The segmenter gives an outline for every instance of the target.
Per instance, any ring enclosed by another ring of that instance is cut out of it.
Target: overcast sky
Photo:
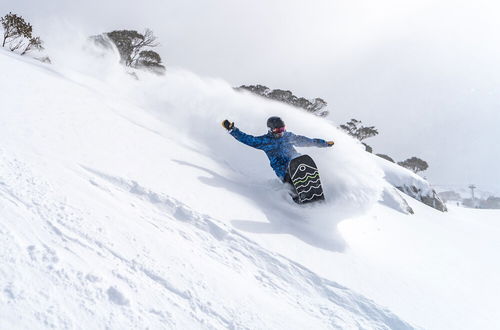
[[[258,1],[220,0],[133,1],[3,0],[0,4],[0,13],[15,12],[27,18],[49,46],[58,28],[73,29],[88,35],[116,29],[152,29],[161,41],[160,51],[167,65],[185,68],[202,75],[223,78],[233,85],[261,83],[272,88],[290,89],[298,96],[325,98],[329,104],[332,119],[339,124],[355,117],[379,129],[379,136],[365,141],[373,146],[375,152],[388,154],[398,161],[416,155],[428,161],[431,168],[424,174],[435,184],[465,185],[473,183],[486,190],[500,192],[500,146],[500,4],[494,1],[358,0],[291,1],[279,0]]]

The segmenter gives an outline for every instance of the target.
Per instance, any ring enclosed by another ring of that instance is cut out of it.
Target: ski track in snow
[[[238,299],[221,300],[213,286],[221,287],[225,284],[232,290],[241,290],[241,283],[224,283],[224,279],[200,273],[193,265],[170,253],[164,253],[171,263],[160,263],[144,243],[136,242],[134,233],[116,232],[110,237],[98,223],[106,219],[95,219],[92,211],[72,205],[67,198],[57,194],[57,189],[39,173],[34,174],[29,167],[17,158],[12,159],[0,150],[0,209],[18,221],[0,223],[0,234],[3,245],[1,276],[4,280],[0,328],[23,328],[35,324],[39,327],[64,329],[101,327],[112,328],[184,328],[188,327],[245,329],[268,328],[302,328],[308,324],[315,328],[403,329],[412,327],[388,311],[379,307],[372,302],[331,281],[321,278],[300,265],[260,247],[223,223],[195,211],[174,198],[151,191],[136,182],[106,174],[83,165],[78,177],[109,202],[109,198],[130,203],[140,210],[157,210],[142,214],[138,213],[133,217],[140,225],[163,235],[165,239],[181,239],[211,267],[222,267],[225,272],[245,278],[255,288],[265,293],[265,299],[257,295],[248,301],[245,290],[236,294]],[[244,305],[250,302],[268,305],[279,304],[278,310],[262,308],[259,314]],[[120,242],[113,239],[114,235],[122,236],[131,245],[119,250]],[[23,282],[29,280],[30,272],[38,278],[29,284],[30,291],[26,291]],[[272,297],[272,304],[263,302]],[[101,314],[100,309],[109,310]],[[272,313],[286,313],[281,316]]]

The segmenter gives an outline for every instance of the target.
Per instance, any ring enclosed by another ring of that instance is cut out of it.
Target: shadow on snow
[[[223,188],[246,198],[265,214],[267,222],[237,219],[231,221],[232,225],[239,230],[259,234],[288,234],[312,246],[330,251],[341,252],[345,251],[346,243],[337,229],[337,224],[345,218],[340,213],[335,213],[331,203],[325,202],[319,204],[297,205],[291,199],[285,186],[276,180],[272,182],[267,181],[263,182],[235,181],[204,167],[181,160],[172,160],[178,164],[195,168],[205,172],[210,176],[202,176],[198,179],[203,183],[212,187]]]

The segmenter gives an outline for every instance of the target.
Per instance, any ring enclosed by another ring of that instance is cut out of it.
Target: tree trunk
[[[23,51],[20,55],[21,55],[21,56],[26,54],[27,52],[28,50],[29,52],[30,46],[29,44]]]

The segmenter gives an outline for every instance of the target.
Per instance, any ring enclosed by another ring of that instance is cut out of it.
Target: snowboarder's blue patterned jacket
[[[270,164],[278,177],[282,180],[284,179],[289,162],[300,155],[293,146],[302,147],[314,146],[321,147],[328,147],[327,141],[320,139],[312,139],[304,136],[296,135],[290,132],[284,132],[283,137],[275,137],[270,132],[261,136],[254,136],[244,133],[237,128],[233,128],[230,133],[233,137],[239,141],[247,145],[264,151],[269,158]]]

